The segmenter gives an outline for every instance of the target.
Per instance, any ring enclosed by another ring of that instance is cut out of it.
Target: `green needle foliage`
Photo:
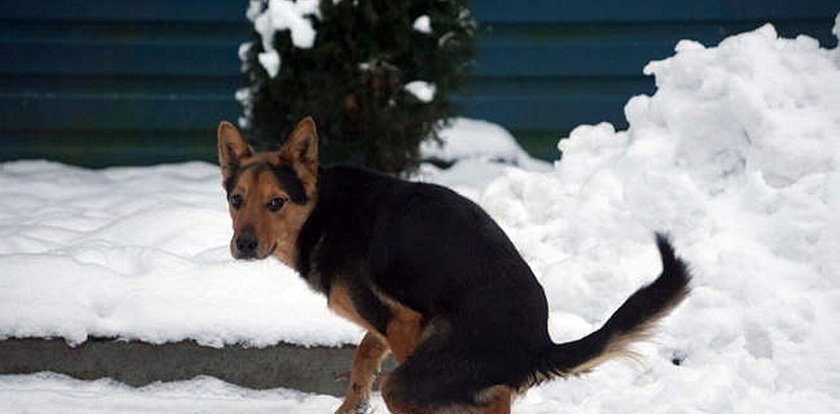
[[[322,162],[359,164],[385,172],[394,173],[413,170],[419,164],[419,144],[426,139],[437,139],[436,130],[455,112],[449,94],[460,87],[472,64],[474,22],[469,16],[466,0],[341,0],[321,0],[319,17],[309,16],[317,34],[312,48],[295,48],[288,30],[275,32],[273,43],[281,59],[279,72],[272,78],[258,61],[258,54],[264,51],[259,36],[244,53],[244,69],[250,80],[244,100],[246,133],[258,149],[277,148],[301,118],[312,115],[318,124]],[[436,88],[434,97],[427,103],[405,89],[405,84],[418,80],[427,82]],[[429,16],[431,32],[427,33],[414,28],[414,22],[420,16]]]

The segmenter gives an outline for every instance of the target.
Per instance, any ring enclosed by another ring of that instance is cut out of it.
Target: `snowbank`
[[[579,384],[554,384],[565,408],[586,412],[836,412],[840,405],[840,360],[834,347],[840,340],[840,264],[840,82],[840,51],[821,49],[812,38],[780,39],[770,25],[724,40],[718,47],[706,48],[695,42],[679,42],[674,57],[649,64],[644,71],[656,77],[657,94],[632,98],[625,109],[630,129],[617,133],[610,124],[577,127],[560,145],[565,156],[552,173],[512,172],[490,184],[479,200],[506,228],[549,291],[554,339],[572,339],[597,326],[625,295],[656,272],[650,232],[668,230],[696,273],[694,294],[666,323],[657,345],[642,346],[648,366],[647,372],[601,371]],[[576,401],[568,386],[597,402]]]

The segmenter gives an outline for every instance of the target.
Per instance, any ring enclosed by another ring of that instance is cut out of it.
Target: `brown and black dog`
[[[684,262],[677,257],[665,236],[656,235],[664,270],[653,282],[632,294],[600,329],[576,341],[554,345],[547,330],[547,303],[542,287],[504,232],[479,206],[445,187],[403,180],[357,168],[319,166],[316,126],[309,117],[301,121],[278,152],[254,153],[234,126],[224,121],[218,127],[218,152],[234,230],[230,248],[236,259],[262,259],[272,255],[298,271],[313,289],[326,295],[331,310],[367,329],[352,363],[351,383],[338,413],[364,413],[373,381],[386,354],[390,351],[400,365],[382,382],[381,393],[390,411],[397,414],[458,413],[509,413],[512,395],[544,380],[587,372],[605,360],[628,353],[627,345],[648,335],[654,323],[682,301],[689,291],[690,275]]]

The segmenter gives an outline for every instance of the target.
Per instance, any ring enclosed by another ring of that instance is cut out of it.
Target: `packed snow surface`
[[[564,158],[549,171],[535,171],[492,162],[493,156],[462,157],[448,171],[425,166],[418,179],[447,184],[481,204],[505,229],[544,285],[550,304],[550,331],[556,342],[576,338],[594,330],[636,288],[654,278],[659,271],[652,232],[668,231],[695,274],[693,294],[662,325],[654,342],[638,345],[642,364],[612,362],[583,378],[552,382],[533,390],[514,407],[518,413],[652,413],[840,413],[840,260],[840,51],[823,49],[812,38],[781,39],[769,25],[708,47],[689,41],[680,42],[673,57],[647,65],[644,72],[656,78],[656,94],[631,98],[625,109],[630,129],[616,132],[610,124],[577,127],[560,145]],[[77,344],[91,334],[159,342],[191,338],[207,344],[244,343],[257,346],[283,340],[307,344],[338,344],[359,340],[361,331],[328,314],[323,299],[313,295],[293,273],[276,262],[238,263],[228,257],[229,223],[216,167],[201,163],[89,171],[49,162],[11,162],[0,167],[0,336],[61,336]],[[26,394],[56,399],[57,407],[99,392],[114,398],[160,398],[106,382],[84,383],[53,377],[0,377],[0,401]],[[237,390],[210,380],[201,379],[172,386],[191,395],[239,395],[239,401],[298,400],[293,412],[329,411],[338,401],[287,393]],[[840,35],[840,18],[833,32]]]
[[[133,388],[111,380],[83,381],[48,373],[30,375],[0,376],[0,412],[7,414],[15,413],[50,414],[54,413],[69,414],[159,414],[163,413],[224,414],[318,414],[331,413],[340,402],[336,397],[307,394],[287,389],[278,389],[261,391],[251,390],[231,385],[210,377],[201,377],[190,380],[170,383],[158,383],[139,388]],[[380,413],[388,412],[380,409]]]

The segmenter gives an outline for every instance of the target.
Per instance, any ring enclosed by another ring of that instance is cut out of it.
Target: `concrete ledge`
[[[47,339],[27,338],[0,341],[0,374],[19,374],[49,371],[65,374],[80,379],[95,379],[108,377],[135,387],[158,381],[173,381],[189,379],[199,375],[209,375],[237,385],[257,389],[283,387],[324,394],[343,395],[346,388],[355,347],[347,346],[339,348],[317,347],[306,348],[288,343],[265,348],[250,348],[235,346],[216,348],[204,346],[188,341],[159,345],[111,340],[90,340],[76,347],[70,347],[62,339]],[[386,369],[393,366],[393,361],[386,361]]]

